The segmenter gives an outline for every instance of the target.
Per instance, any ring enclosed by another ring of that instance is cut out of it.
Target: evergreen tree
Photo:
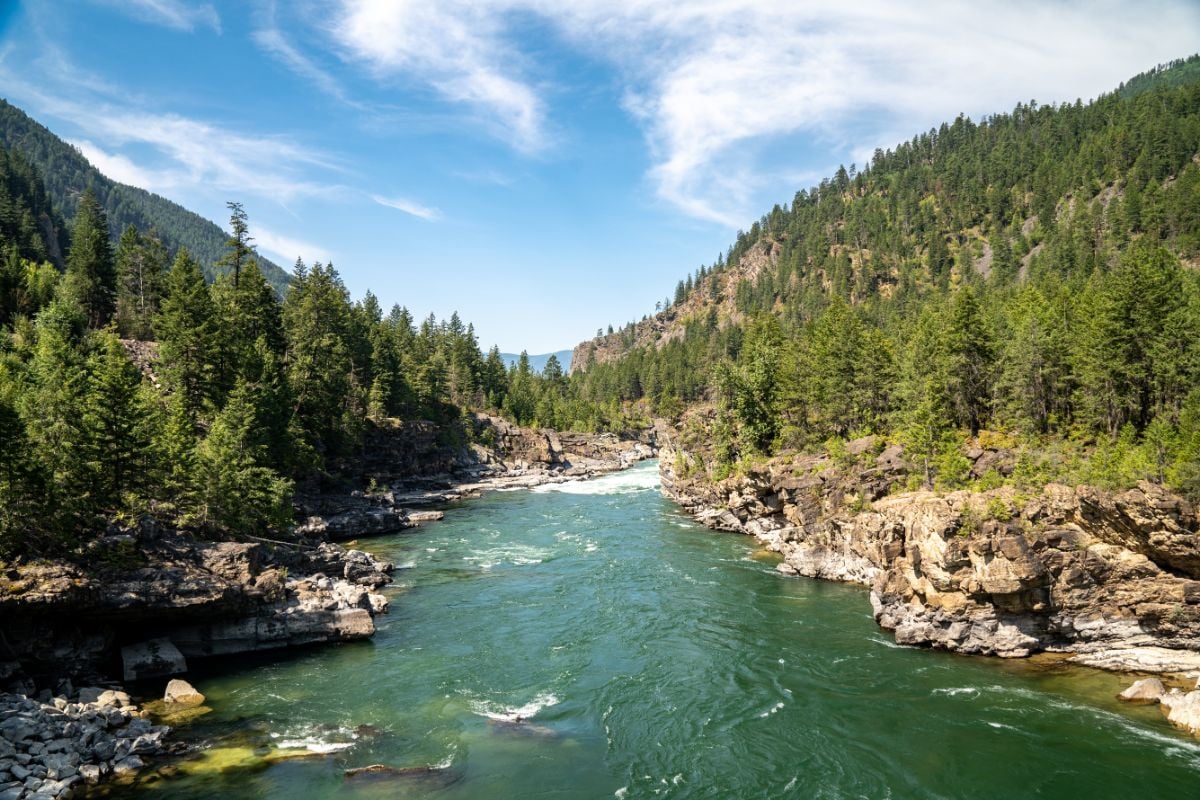
[[[252,391],[240,381],[230,394],[227,404],[215,418],[208,434],[196,449],[197,518],[201,524],[239,533],[260,532],[287,526],[291,519],[291,483],[264,465],[266,449],[256,424],[261,412],[254,405]]]
[[[152,432],[145,429],[144,422],[149,416],[140,393],[141,374],[131,361],[114,333],[107,331],[95,334],[94,352],[87,362],[87,388],[81,402],[84,453],[89,473],[93,476],[94,502],[103,510],[111,512],[121,509],[123,492],[143,489],[147,468],[145,460]]]
[[[90,327],[102,328],[111,318],[115,309],[117,291],[117,277],[109,237],[107,218],[90,187],[80,199],[75,218],[67,264],[66,279],[75,285],[75,295],[82,304]]]
[[[181,249],[167,278],[167,292],[155,328],[159,336],[160,357],[167,386],[181,395],[190,417],[194,420],[208,402],[216,399],[218,388],[215,383],[217,350],[217,321],[210,294],[199,265],[185,250]]]
[[[165,286],[167,259],[166,250],[161,241],[151,236],[143,236],[130,224],[122,234],[116,252],[117,293],[116,308],[116,322],[121,334],[128,338],[150,340],[154,338],[153,321],[159,312]]]

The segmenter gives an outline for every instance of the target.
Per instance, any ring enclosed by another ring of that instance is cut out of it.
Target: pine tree
[[[46,496],[45,482],[27,432],[26,425],[17,409],[16,398],[18,387],[0,371],[0,442],[4,443],[0,450],[0,559],[29,550],[35,541],[40,539],[46,523],[43,502]]]
[[[116,321],[121,334],[128,338],[150,340],[154,338],[153,321],[159,312],[165,285],[167,260],[166,250],[161,241],[151,236],[143,236],[131,225],[123,231],[116,254],[117,290]]]
[[[988,322],[984,317],[975,292],[969,287],[963,287],[955,294],[946,331],[946,349],[951,406],[958,424],[968,427],[972,436],[977,435],[989,412],[993,376],[994,346]]]
[[[352,310],[346,290],[334,267],[316,263],[311,269],[299,268],[284,303],[283,317],[287,340],[286,367],[290,384],[294,391],[294,416],[308,447],[319,454],[337,455],[350,444],[358,432],[347,425],[352,395],[356,388],[350,344],[347,340]],[[357,387],[366,395],[370,387]]]
[[[148,416],[140,395],[141,373],[131,361],[114,333],[106,331],[95,334],[93,345],[94,352],[87,362],[88,381],[86,391],[82,399],[82,426],[84,430],[84,451],[95,489],[94,499],[99,508],[111,513],[121,508],[123,493],[144,488],[145,466],[143,459],[150,442],[150,434],[142,423]]]
[[[91,328],[100,328],[107,324],[114,312],[117,292],[117,277],[110,244],[107,218],[90,187],[81,198],[76,212],[70,250],[67,260],[67,280],[75,284],[76,295],[82,304]]]
[[[202,524],[237,533],[262,532],[285,527],[291,522],[291,483],[264,465],[266,450],[256,423],[261,413],[254,406],[252,393],[246,384],[239,382],[230,394],[227,404],[214,419],[208,434],[198,447],[196,454],[196,479],[197,517]]]
[[[217,321],[210,294],[199,265],[185,250],[181,250],[167,278],[167,291],[160,314],[155,323],[159,339],[161,362],[168,387],[181,394],[190,417],[195,420],[207,403],[215,399],[218,388],[215,383],[217,350]]]
[[[232,282],[235,287],[239,286],[243,268],[248,264],[253,255],[252,237],[248,233],[248,218],[241,202],[230,201],[226,203],[230,213],[230,235],[226,242],[226,253],[215,265],[221,270],[221,274],[232,275]]]

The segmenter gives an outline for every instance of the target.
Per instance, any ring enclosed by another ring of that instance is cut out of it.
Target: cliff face
[[[1018,657],[1041,651],[1067,652],[1082,663],[1113,669],[1200,673],[1200,519],[1191,504],[1150,483],[1119,493],[1051,484],[1039,493],[1023,497],[1008,487],[985,492],[893,492],[904,472],[897,448],[875,455],[864,447],[858,465],[840,468],[827,458],[777,459],[738,477],[718,482],[686,475],[690,457],[666,445],[660,456],[664,492],[710,527],[752,534],[766,547],[783,555],[780,572],[867,585],[876,620],[903,644],[931,646],[960,652]]]
[[[375,632],[373,616],[386,611],[388,601],[374,590],[390,581],[391,565],[359,552],[327,544],[306,548],[239,542],[206,542],[144,522],[133,531],[102,537],[89,550],[87,558],[72,562],[38,562],[8,567],[0,580],[0,683],[28,694],[35,686],[52,686],[64,676],[79,681],[121,674],[127,681],[185,672],[187,659],[369,637]]]
[[[736,309],[737,286],[743,280],[753,283],[763,271],[775,264],[782,249],[778,242],[763,240],[748,250],[736,263],[706,276],[684,301],[613,333],[599,336],[579,344],[572,350],[571,371],[585,371],[590,365],[614,362],[633,349],[652,345],[660,348],[669,342],[683,337],[687,322],[713,312],[721,327],[742,321]]]

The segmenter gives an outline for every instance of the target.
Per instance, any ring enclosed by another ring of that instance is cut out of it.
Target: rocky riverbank
[[[720,481],[709,480],[697,457],[668,442],[660,456],[664,493],[708,527],[748,534],[783,557],[780,572],[860,584],[868,587],[876,621],[902,644],[928,646],[965,653],[1017,657],[1045,651],[1065,653],[1079,663],[1114,670],[1200,676],[1200,518],[1190,503],[1148,482],[1124,493],[1052,484],[1037,492],[1019,493],[1012,488],[942,493],[902,490],[909,472],[900,449],[869,439],[851,442],[839,460],[825,455],[775,458]],[[979,449],[970,453],[976,474],[1005,465],[1007,454]]]
[[[657,454],[653,433],[630,436],[566,434],[517,427],[497,418],[477,415],[468,442],[457,441],[443,428],[422,422],[381,424],[370,432],[361,459],[324,482],[302,487],[296,496],[297,526],[276,540],[208,541],[144,518],[128,528],[113,527],[72,560],[16,562],[0,569],[0,740],[0,798],[57,797],[99,780],[134,776],[156,752],[146,735],[159,744],[169,729],[146,722],[117,682],[157,698],[168,677],[186,673],[194,661],[253,652],[364,639],[375,634],[374,617],[387,612],[388,600],[377,590],[391,581],[392,564],[332,542],[395,533],[444,516],[436,506],[491,490],[581,479],[617,470]],[[70,687],[90,684],[111,686],[102,704]]]
[[[51,697],[48,692],[36,700],[19,694],[0,693],[0,800],[49,800],[77,795],[82,787],[95,785],[106,779],[132,779],[146,766],[147,760],[166,751],[167,726],[152,724],[122,691],[84,688],[70,694]]]
[[[297,495],[298,534],[335,541],[393,534],[442,517],[442,511],[432,508],[499,489],[531,488],[538,485],[584,479],[616,471],[657,455],[657,433],[653,429],[624,435],[572,433],[520,427],[496,417],[476,413],[471,419],[469,441],[446,441],[445,430],[424,422],[382,423],[371,432],[364,457],[355,463],[340,487],[306,487]]]

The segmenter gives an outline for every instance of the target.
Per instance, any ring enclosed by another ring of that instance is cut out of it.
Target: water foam
[[[555,492],[580,495],[610,495],[634,493],[659,488],[660,482],[657,470],[649,468],[636,468],[606,475],[599,478],[542,485],[532,488],[533,492]]]
[[[535,717],[542,709],[556,705],[560,702],[559,698],[552,693],[547,692],[536,695],[530,702],[518,707],[508,707],[500,706],[498,711],[495,704],[484,701],[472,701],[470,705],[474,713],[496,721],[505,722],[514,722]]]

